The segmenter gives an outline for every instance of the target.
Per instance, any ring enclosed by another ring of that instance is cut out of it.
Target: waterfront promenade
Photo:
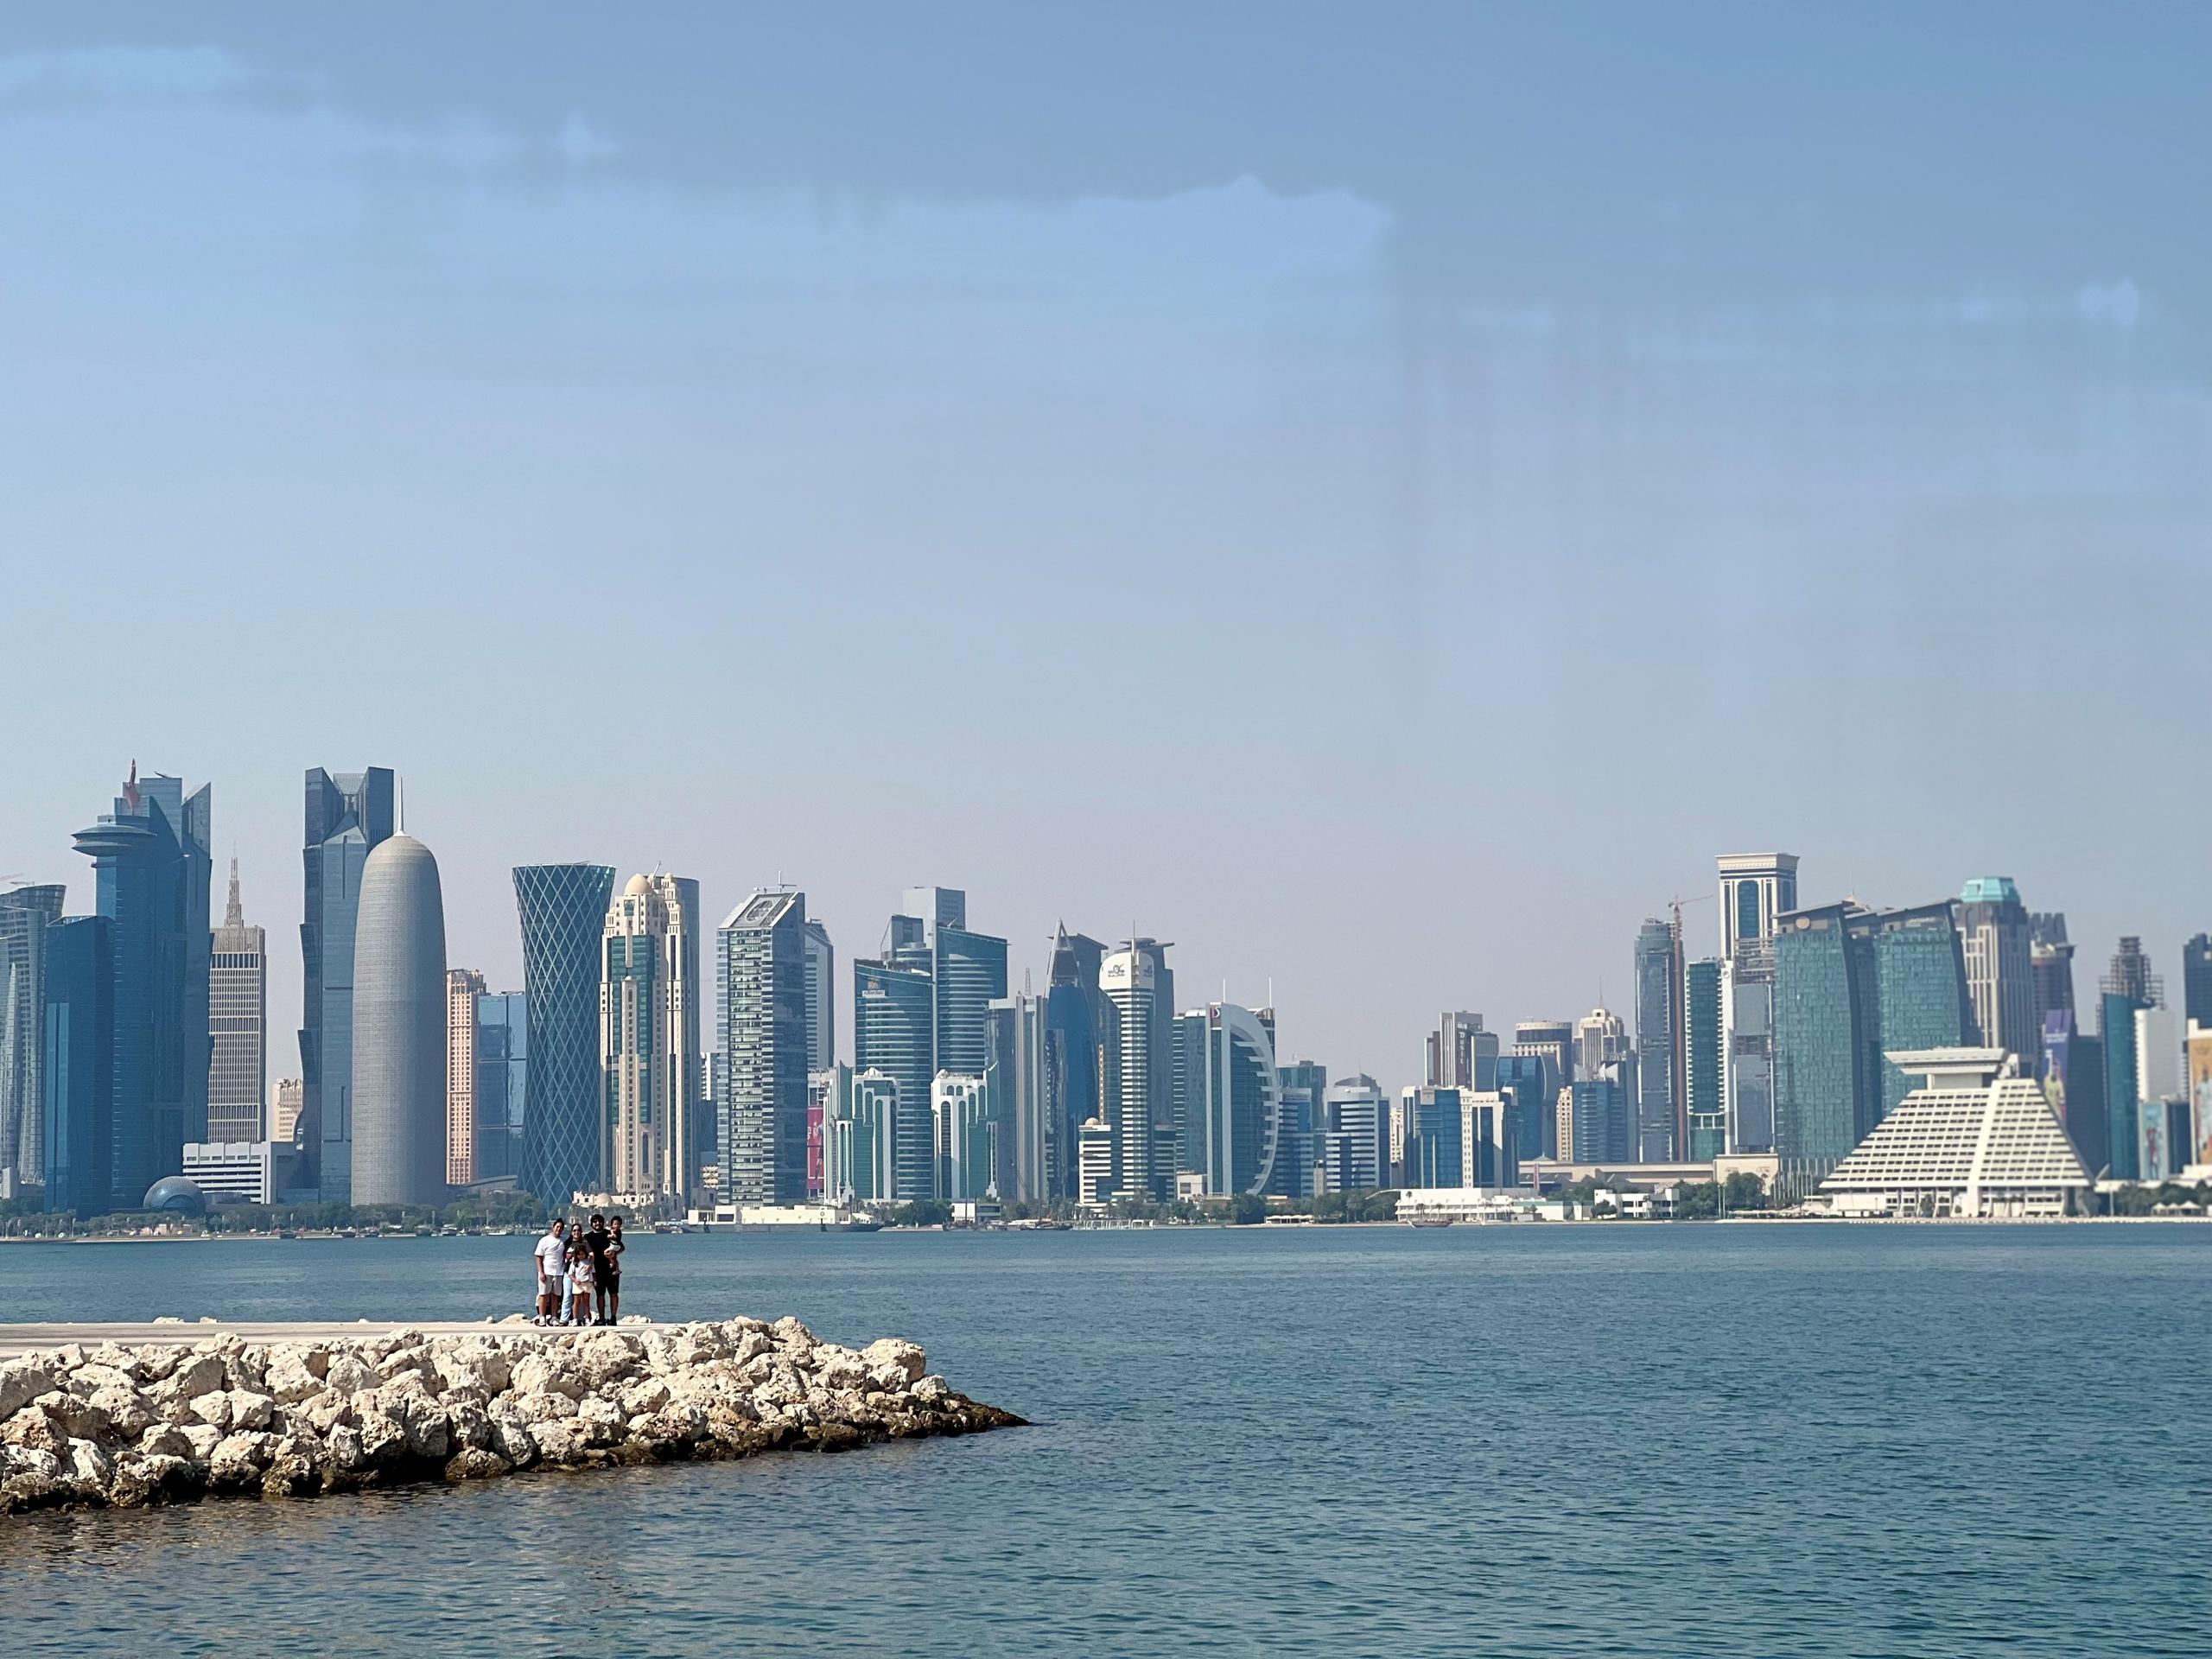
[[[0,1362],[77,1343],[89,1350],[107,1342],[126,1348],[163,1344],[188,1345],[233,1334],[251,1343],[356,1341],[404,1329],[434,1338],[496,1332],[502,1336],[575,1334],[562,1327],[539,1326],[527,1322],[372,1320],[351,1321],[162,1321],[97,1323],[68,1322],[0,1324]]]

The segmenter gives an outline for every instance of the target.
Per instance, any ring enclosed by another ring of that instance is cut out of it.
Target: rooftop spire
[[[234,855],[230,861],[228,891],[225,926],[235,928],[244,926],[238,860]]]

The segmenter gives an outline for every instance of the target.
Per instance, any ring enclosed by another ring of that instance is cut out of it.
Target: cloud
[[[2133,279],[2123,278],[2107,284],[2093,281],[2084,284],[2075,296],[2075,307],[2082,317],[2093,324],[2109,325],[2126,332],[2134,329],[2141,309],[2141,296]]]

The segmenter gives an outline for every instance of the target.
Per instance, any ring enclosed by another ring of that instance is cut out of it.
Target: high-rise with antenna
[[[209,1032],[210,1056],[207,1139],[213,1142],[254,1141],[266,1139],[266,938],[264,928],[244,921],[238,859],[231,859],[226,914],[213,936],[209,980]]]

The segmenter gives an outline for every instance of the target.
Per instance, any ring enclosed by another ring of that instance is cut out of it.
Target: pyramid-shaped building
[[[1834,1171],[1821,1186],[1838,1216],[1976,1219],[2055,1217],[2084,1211],[2093,1182],[2038,1082],[2020,1074],[2018,1060],[2001,1049],[1955,1047],[1889,1053],[1888,1059],[1901,1070],[1926,1078]]]

